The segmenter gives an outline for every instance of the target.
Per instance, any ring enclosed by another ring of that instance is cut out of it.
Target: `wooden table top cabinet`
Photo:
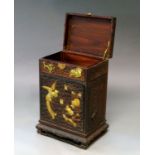
[[[108,125],[105,118],[106,110],[107,83],[108,77],[108,61],[113,55],[114,36],[115,32],[116,18],[110,17],[95,16],[90,14],[78,14],[68,13],[66,16],[63,50],[54,54],[44,57],[39,60],[40,74],[40,119],[37,127],[38,133],[58,139],[72,144],[82,148],[86,148],[97,138],[107,131]]]

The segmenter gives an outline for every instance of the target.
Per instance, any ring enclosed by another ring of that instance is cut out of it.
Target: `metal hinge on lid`
[[[110,45],[110,41],[108,41],[108,43],[107,47],[104,52],[103,58],[104,60],[108,60],[110,55],[110,49],[109,51]]]

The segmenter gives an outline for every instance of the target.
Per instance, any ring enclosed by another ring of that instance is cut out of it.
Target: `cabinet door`
[[[84,90],[84,86],[81,84],[74,81],[69,80],[69,79],[51,76],[45,74],[41,74],[40,81],[40,107],[41,121],[48,124],[49,125],[54,126],[58,128],[65,129],[72,129],[75,131],[83,131],[83,110]]]

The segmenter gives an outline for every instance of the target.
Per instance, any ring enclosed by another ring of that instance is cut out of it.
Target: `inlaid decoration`
[[[53,81],[50,86],[46,85],[42,86],[43,89],[47,91],[46,92],[44,99],[45,99],[46,107],[47,110],[50,116],[53,121],[57,119],[58,115],[62,118],[64,122],[73,127],[77,127],[79,122],[80,122],[80,115],[81,103],[82,93],[74,90],[72,90],[72,87],[65,83],[61,86],[62,90],[58,90],[57,83],[57,81]],[[69,95],[65,96],[61,95],[65,92]],[[54,109],[57,109],[58,105],[59,107],[59,111],[55,111]],[[55,102],[53,105],[53,101],[55,100]],[[69,101],[67,98],[67,97],[70,99]],[[59,86],[60,88],[60,85]]]

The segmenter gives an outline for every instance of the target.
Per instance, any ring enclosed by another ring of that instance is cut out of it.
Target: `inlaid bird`
[[[53,107],[53,103],[52,105],[53,98],[59,97],[58,96],[59,91],[56,89],[56,82],[55,82],[50,86],[52,87],[46,86],[42,86],[42,88],[48,91],[47,95],[45,96],[46,104],[47,109],[52,118],[52,119],[56,119],[55,118],[57,114],[58,113],[54,112]]]

